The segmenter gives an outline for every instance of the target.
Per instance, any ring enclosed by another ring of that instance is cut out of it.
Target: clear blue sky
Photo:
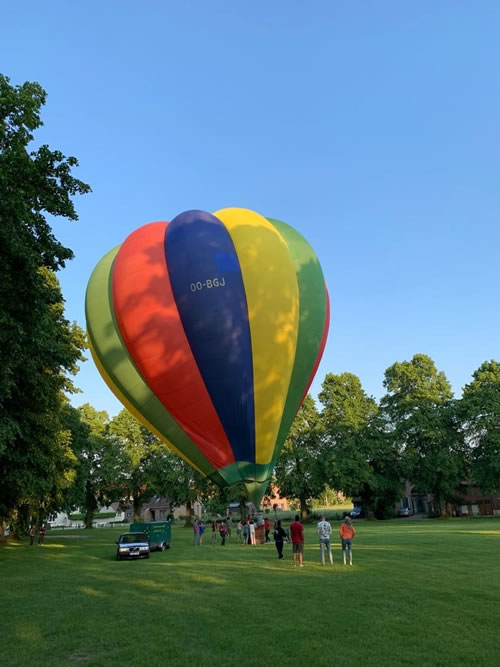
[[[499,357],[500,143],[500,4],[497,0],[472,2],[454,0],[368,1],[231,0],[159,1],[101,0],[5,3],[3,6],[0,69],[15,83],[36,79],[49,93],[40,140],[80,159],[79,177],[91,184],[94,193],[76,200],[80,222],[56,221],[55,234],[75,251],[76,259],[60,275],[69,317],[84,326],[84,294],[89,274],[102,255],[138,226],[194,208],[210,211],[229,206],[247,207],[291,223],[310,241],[320,258],[332,296],[332,321],[328,345],[312,391],[316,395],[327,372],[349,371],[359,375],[367,392],[380,397],[384,370],[395,361],[409,359],[417,352],[429,354],[447,375],[457,396],[481,361]],[[74,403],[88,402],[113,414],[120,408],[89,360],[76,379],[83,392]]]

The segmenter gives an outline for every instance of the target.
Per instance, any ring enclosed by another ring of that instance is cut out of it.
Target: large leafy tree
[[[0,74],[0,480],[0,521],[11,517],[14,510],[45,501],[68,473],[73,463],[63,426],[64,392],[72,389],[66,373],[74,373],[84,345],[83,332],[64,318],[63,300],[55,274],[72,256],[72,252],[56,240],[46,215],[77,219],[71,196],[88,192],[88,186],[71,175],[78,161],[44,145],[34,150],[29,149],[34,133],[42,124],[40,112],[47,95],[36,82],[13,87],[8,79]]]
[[[472,382],[464,387],[463,397],[460,403],[460,414],[462,426],[469,449],[471,462],[470,481],[480,487],[484,493],[496,493],[500,491],[500,363],[492,360],[485,362],[474,372]]]
[[[99,411],[87,403],[76,409],[68,406],[66,413],[66,422],[71,434],[71,443],[73,452],[77,460],[74,482],[68,490],[65,504],[68,509],[79,509],[83,510],[86,528],[92,528],[92,522],[100,504],[108,503],[119,499],[119,493],[114,482],[120,475],[122,468],[122,459],[117,454],[117,449],[114,442],[109,436],[108,430],[109,424],[109,417],[106,411]]]
[[[139,520],[142,503],[151,497],[155,492],[154,476],[158,465],[161,465],[162,456],[166,447],[127,410],[123,409],[119,414],[112,419],[109,425],[109,434],[116,449],[116,455],[120,470],[114,483],[114,493],[119,495],[122,503],[132,502],[134,521]]]
[[[165,445],[158,442],[149,461],[149,470],[150,490],[156,495],[166,498],[171,508],[186,505],[186,526],[192,526],[192,508],[195,501],[206,503],[210,500],[220,503],[226,502],[225,490],[218,489],[210,479],[195,470],[180,457]]]
[[[438,371],[432,359],[426,355],[417,354],[409,361],[397,362],[386,370],[384,384],[388,393],[381,399],[381,409],[388,427],[388,433],[401,451],[405,476],[416,485],[420,492],[433,493],[436,514],[444,511],[443,502],[454,500],[466,473],[466,460],[462,438],[460,434],[450,385],[444,373]]]
[[[215,493],[215,488],[208,478],[193,469],[131,415],[125,408],[109,424],[109,435],[116,449],[115,454],[119,470],[115,476],[115,481],[109,488],[108,493],[110,497],[118,493],[123,504],[132,503],[134,520],[139,520],[142,504],[153,496],[167,497],[171,508],[185,503],[187,510],[187,525],[191,525],[192,502],[199,499],[203,501]]]
[[[324,470],[322,465],[323,433],[320,417],[312,397],[308,395],[305,399],[296,416],[281,452],[274,472],[277,486],[282,497],[295,498],[299,499],[302,517],[306,518],[309,512],[309,504],[311,499],[316,497],[324,490],[325,484]]]
[[[366,394],[358,377],[350,373],[335,374],[327,373],[318,398],[323,407],[321,417],[325,433],[326,450],[324,456],[325,469],[329,483],[350,496],[360,495],[367,485],[372,482],[372,471],[370,467],[370,456],[367,450],[364,430],[368,422],[377,412],[377,405],[374,399]]]
[[[433,360],[429,356],[422,354],[415,354],[410,361],[396,362],[385,371],[384,387],[388,390],[381,403],[384,409],[391,417],[397,423],[419,411],[422,405],[427,403],[436,405],[443,404],[452,398],[451,387],[444,372],[438,371]]]
[[[330,484],[350,496],[360,496],[365,509],[382,518],[400,495],[401,483],[399,457],[387,435],[384,422],[380,418],[376,401],[365,392],[358,377],[350,373],[344,373],[337,375],[329,373],[325,378],[318,398],[323,406],[321,415],[325,431],[325,443],[324,464],[327,477]]]
[[[370,418],[377,413],[377,405],[375,399],[367,395],[363,388],[359,379],[356,375],[349,373],[343,373],[339,375],[328,373],[325,377],[319,397],[320,402],[323,406],[322,415],[322,421],[329,430],[342,431],[343,429],[356,432],[366,425]]]

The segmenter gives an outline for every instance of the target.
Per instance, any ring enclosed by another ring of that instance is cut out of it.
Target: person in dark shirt
[[[225,544],[227,531],[226,533],[226,527],[224,522],[222,522],[220,526],[219,531],[221,539],[221,545],[224,546]]]
[[[45,524],[42,524],[39,530],[39,534],[38,545],[43,545],[44,541],[45,534],[46,532],[46,528]]]
[[[283,545],[286,538],[286,531],[282,528],[280,519],[278,520],[273,534],[276,548],[278,553],[278,558],[283,560]]]

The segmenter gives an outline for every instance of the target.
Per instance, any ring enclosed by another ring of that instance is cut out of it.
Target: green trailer
[[[171,543],[171,521],[152,521],[154,522],[136,523],[130,524],[130,532],[137,533],[143,533],[147,536],[150,546],[150,550],[159,550],[164,551],[169,548]]]

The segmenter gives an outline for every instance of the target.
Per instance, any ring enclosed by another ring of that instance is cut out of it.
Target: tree
[[[332,507],[339,504],[343,502],[344,498],[343,494],[340,494],[329,486],[327,485],[323,491],[319,495],[317,499],[313,500],[312,506],[316,509],[317,508]]]
[[[325,456],[325,468],[329,484],[340,489],[349,496],[358,496],[372,481],[372,471],[370,467],[370,453],[367,448],[364,430],[368,422],[377,412],[377,405],[374,399],[366,394],[358,377],[350,373],[334,374],[330,373],[325,376],[319,398],[322,405],[321,419],[324,427],[326,447]]]
[[[322,405],[321,419],[324,427],[326,448],[324,462],[328,483],[333,486],[342,490],[346,495],[353,496],[360,495],[365,485],[371,480],[372,474],[369,463],[369,454],[364,446],[364,440],[361,434],[371,416],[376,415],[377,407],[375,400],[366,394],[358,377],[350,373],[334,374],[330,373],[325,376],[319,398]]]
[[[386,420],[391,437],[400,449],[405,475],[422,492],[433,493],[436,514],[443,511],[443,501],[454,501],[458,490],[466,472],[463,442],[458,429],[451,388],[443,372],[438,372],[432,359],[424,354],[417,354],[409,361],[395,363],[386,370],[384,384],[388,392],[381,400],[381,410]]]
[[[276,484],[282,497],[298,498],[303,519],[307,518],[309,512],[308,503],[312,498],[317,496],[324,490],[325,482],[321,458],[323,442],[322,438],[323,432],[319,415],[313,399],[309,394],[305,399],[296,416],[279,457],[275,470]]]
[[[475,485],[479,486],[484,493],[496,493],[500,491],[500,363],[492,360],[483,363],[473,374],[473,381],[464,388],[463,397],[460,403],[459,410],[462,427],[470,453],[471,465],[470,479]]]
[[[65,490],[71,483],[75,461],[71,448],[70,436],[64,425],[64,411],[68,402],[65,393],[74,391],[73,385],[66,375],[65,370],[76,373],[76,359],[82,359],[81,351],[85,344],[84,334],[77,325],[70,325],[63,318],[63,303],[58,284],[54,274],[44,268],[46,282],[53,294],[53,304],[47,304],[43,319],[35,329],[34,336],[39,338],[33,345],[33,357],[25,362],[25,377],[19,378],[19,385],[11,389],[1,403],[2,409],[0,448],[0,517],[18,524],[21,529],[25,528],[30,518],[42,521],[59,508]],[[16,372],[21,376],[21,369],[16,367]]]
[[[47,95],[36,82],[13,87],[7,78],[0,74],[0,480],[0,521],[11,517],[14,510],[45,502],[62,482],[74,463],[62,428],[62,416],[65,403],[63,392],[73,390],[66,373],[74,374],[85,343],[83,332],[64,318],[62,294],[54,274],[72,257],[72,252],[57,241],[46,218],[47,214],[77,220],[71,197],[90,191],[89,186],[71,176],[78,161],[44,145],[35,150],[28,150],[34,131],[43,125],[39,114]]]
[[[117,416],[112,419],[109,425],[109,433],[116,447],[116,451],[121,463],[121,471],[115,483],[123,504],[132,501],[134,521],[139,521],[141,506],[145,498],[151,496],[148,461],[153,453],[152,446],[159,440],[148,430],[127,410],[123,409]]]
[[[322,421],[327,429],[337,431],[346,430],[356,432],[366,425],[370,418],[377,413],[377,405],[375,399],[369,397],[363,389],[360,380],[356,375],[349,373],[343,373],[339,375],[328,373],[323,382],[321,391],[318,398],[323,406],[322,415]]]
[[[192,526],[192,505],[197,500],[205,503],[216,498],[220,502],[225,503],[224,497],[225,489],[220,489],[208,478],[195,470],[180,457],[168,449],[166,445],[161,443],[161,448],[157,449],[154,459],[150,460],[151,468],[151,489],[157,495],[167,498],[171,509],[186,504],[186,527]]]
[[[443,371],[438,373],[433,360],[429,356],[422,354],[415,354],[411,361],[396,362],[385,371],[384,385],[388,393],[383,397],[381,404],[385,412],[389,414],[394,423],[398,423],[419,411],[422,405],[427,403],[437,405],[443,404],[452,398],[451,387]]]
[[[98,411],[87,403],[76,409],[68,406],[66,416],[66,422],[71,432],[71,440],[72,448],[77,460],[74,482],[68,491],[65,505],[67,509],[72,510],[78,508],[84,511],[86,529],[92,528],[93,517],[98,510],[99,504],[109,503],[120,498],[115,483],[121,472],[121,460],[117,455],[116,446],[108,434],[109,417],[106,411]]]
[[[400,496],[401,484],[399,465],[399,458],[387,436],[384,423],[378,414],[377,402],[365,392],[358,377],[349,373],[335,375],[330,373],[325,377],[319,399],[323,406],[321,416],[325,431],[325,440],[326,446],[324,460],[325,469],[329,484],[350,496],[360,496],[365,509],[379,518],[384,518]]]

